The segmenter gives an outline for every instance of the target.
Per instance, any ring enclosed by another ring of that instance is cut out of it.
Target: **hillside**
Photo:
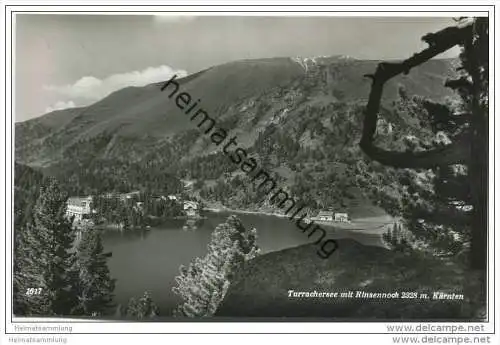
[[[387,321],[443,319],[474,319],[477,306],[477,277],[464,274],[465,268],[456,262],[416,253],[411,254],[392,251],[378,247],[365,246],[349,239],[339,239],[339,249],[327,260],[319,259],[314,245],[306,245],[266,254],[249,261],[237,274],[216,314],[221,317],[249,317],[330,318],[340,321],[344,320]],[[297,292],[318,292],[335,293],[363,291],[377,293],[398,293],[402,297],[402,292],[418,292],[418,298],[358,298],[354,296],[346,298],[318,297],[289,297],[289,290]],[[433,298],[435,292],[462,294],[464,299],[450,300]],[[421,298],[422,293],[427,294],[428,298]]]
[[[362,76],[374,71],[378,61],[365,61],[336,56],[315,59],[280,58],[238,61],[210,68],[180,80],[182,90],[201,100],[200,105],[223,127],[238,137],[238,143],[256,156],[263,166],[277,174],[277,178],[315,207],[357,208],[370,213],[370,204],[354,179],[355,163],[363,158],[358,146],[363,109],[371,82]],[[179,188],[173,177],[197,179],[196,192],[210,203],[222,202],[235,208],[260,209],[266,206],[247,185],[239,170],[205,137],[201,136],[195,126],[160,89],[162,82],[141,87],[131,87],[120,90],[88,107],[58,111],[16,125],[16,160],[67,180],[75,186],[75,192],[87,193],[98,190],[125,190],[135,188]],[[402,85],[407,93],[441,100],[452,95],[443,85],[446,78],[454,74],[454,60],[433,60],[388,83],[385,93],[384,114],[400,135],[417,130],[412,119],[399,117],[393,111],[393,102],[398,99],[398,90]]]
[[[301,63],[288,58],[237,61],[208,69],[183,79],[181,83],[184,90],[201,99],[204,108],[216,117],[225,118],[235,115],[237,103],[248,103],[279,88],[284,90],[306,81],[321,89],[317,96],[319,100],[326,103],[341,100],[361,100],[366,98],[369,90],[369,81],[362,76],[375,70],[377,62],[337,59],[321,60],[307,68]],[[56,146],[63,151],[81,141],[92,139],[104,133],[126,137],[141,138],[147,136],[163,138],[192,129],[192,124],[184,117],[180,116],[177,107],[164,93],[158,92],[161,83],[140,87],[130,87],[115,92],[102,100],[84,108],[74,108],[52,112],[43,116],[16,124],[17,140],[16,144],[17,158],[30,164],[40,160],[36,155],[27,153],[27,147],[33,146],[33,140],[38,139],[42,150],[50,159],[50,146]],[[445,77],[451,74],[451,60],[436,60],[413,71],[410,76],[401,78],[387,87],[387,95],[389,99],[395,99],[397,83],[402,83],[409,93],[438,98],[449,95],[448,91],[440,86]]]

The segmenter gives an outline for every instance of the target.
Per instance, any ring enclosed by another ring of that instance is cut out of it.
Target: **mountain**
[[[364,61],[341,56],[312,58],[278,58],[237,61],[213,67],[178,80],[182,91],[188,92],[211,117],[217,119],[217,125],[226,129],[238,137],[238,142],[261,159],[263,166],[280,174],[294,192],[300,193],[321,207],[331,206],[329,200],[336,199],[340,205],[344,199],[365,200],[349,176],[354,163],[362,156],[357,147],[359,139],[363,109],[369,92],[370,81],[362,75],[374,72],[378,61]],[[208,201],[229,201],[231,206],[248,208],[252,206],[261,207],[248,191],[237,191],[234,187],[241,185],[241,173],[196,127],[161,87],[163,82],[140,87],[129,87],[115,92],[90,106],[56,111],[37,118],[16,124],[16,160],[72,182],[79,193],[105,189],[124,190],[135,188],[179,188],[177,178],[198,179],[197,192]],[[385,90],[384,113],[388,122],[403,134],[416,128],[411,118],[399,119],[391,110],[402,86],[408,93],[440,100],[454,95],[442,85],[446,79],[455,74],[455,60],[432,60],[412,70],[409,75],[398,77],[388,83]],[[335,190],[322,188],[337,184]]]

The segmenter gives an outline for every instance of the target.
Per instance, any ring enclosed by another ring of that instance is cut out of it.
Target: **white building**
[[[190,217],[196,216],[198,215],[199,207],[198,203],[194,201],[184,201],[183,206],[184,211],[185,211],[187,216]]]
[[[349,222],[349,218],[347,213],[335,213],[334,217],[334,221],[337,222]]]
[[[83,219],[87,215],[92,213],[91,208],[92,196],[86,197],[70,197],[67,202],[67,206],[66,215],[70,217],[74,216],[74,221],[79,221]]]
[[[320,221],[333,221],[333,212],[329,211],[320,211],[317,216],[316,219]]]

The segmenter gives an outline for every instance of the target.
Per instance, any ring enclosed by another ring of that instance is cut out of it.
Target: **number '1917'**
[[[33,295],[40,295],[42,291],[42,288],[28,288],[26,291],[26,295],[30,296]]]

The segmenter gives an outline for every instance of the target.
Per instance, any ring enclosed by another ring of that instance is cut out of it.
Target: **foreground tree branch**
[[[376,146],[374,142],[379,110],[384,86],[387,81],[402,73],[407,74],[410,69],[419,65],[461,43],[472,34],[472,24],[462,27],[449,27],[437,33],[428,35],[423,38],[430,46],[426,49],[399,63],[388,63],[384,62],[379,64],[374,74],[364,75],[372,79],[372,84],[364,119],[362,137],[360,143],[361,149],[372,159],[382,164],[399,168],[429,168],[440,165],[460,164],[468,161],[470,157],[469,141],[466,135],[461,136],[445,147],[422,152],[405,152],[389,151]]]
[[[464,18],[459,19],[459,25],[426,35],[422,39],[429,44],[428,48],[399,63],[380,63],[373,75],[368,75],[373,81],[365,114],[363,131],[360,147],[370,158],[388,166],[413,169],[423,168],[438,172],[440,168],[457,164],[466,165],[466,175],[457,176],[437,174],[435,181],[430,183],[437,197],[433,200],[420,192],[412,196],[419,201],[412,210],[408,205],[403,207],[410,230],[415,230],[415,219],[422,219],[432,229],[432,223],[442,227],[433,227],[444,234],[452,234],[444,228],[449,226],[452,231],[460,233],[469,243],[469,264],[471,269],[481,271],[479,297],[481,301],[485,301],[488,233],[488,126],[489,102],[488,98],[489,66],[489,20],[485,17]],[[461,99],[459,106],[461,114],[446,114],[446,109],[441,108],[438,104],[424,107],[430,115],[432,130],[435,134],[441,129],[451,140],[450,144],[436,147],[434,142],[427,151],[417,152],[401,152],[384,150],[373,143],[384,84],[392,78],[402,73],[406,73],[412,68],[455,46],[460,45],[462,50],[459,56],[460,62],[461,77],[446,83],[445,86],[457,92]],[[467,206],[467,210],[463,215],[469,219],[463,219],[461,214],[446,214],[445,209],[447,195],[459,196],[451,192],[453,188],[460,188],[461,184],[469,184],[462,192],[462,197],[454,198]],[[432,208],[418,209],[427,202]],[[437,217],[442,213],[449,219]]]

